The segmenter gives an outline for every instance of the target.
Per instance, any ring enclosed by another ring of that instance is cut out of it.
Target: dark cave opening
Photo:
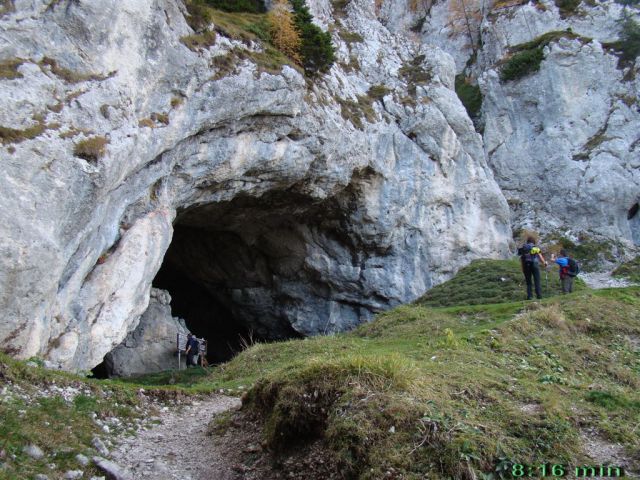
[[[199,338],[206,338],[208,346],[207,361],[211,364],[221,363],[230,359],[243,348],[243,343],[251,338],[255,338],[250,328],[233,316],[233,313],[218,300],[200,283],[194,280],[171,263],[171,247],[167,254],[169,261],[166,259],[153,282],[153,286],[168,291],[172,297],[171,304],[172,315],[184,319],[187,326],[191,332]]]
[[[339,195],[318,200],[292,190],[268,192],[259,197],[237,196],[231,200],[202,203],[178,211],[174,224],[173,238],[151,286],[170,293],[170,316],[181,318],[191,332],[208,341],[208,363],[215,364],[229,360],[251,341],[268,342],[343,331],[353,328],[386,306],[386,298],[370,291],[367,282],[374,281],[383,265],[377,261],[369,263],[369,257],[386,256],[388,248],[375,242],[375,229],[364,236],[352,230],[357,193],[346,187]],[[137,328],[129,342],[136,349],[136,332],[156,331]]]

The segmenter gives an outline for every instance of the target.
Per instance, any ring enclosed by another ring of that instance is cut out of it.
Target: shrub
[[[263,0],[205,0],[208,5],[214,8],[229,12],[265,13],[267,11]]]
[[[474,119],[478,117],[482,104],[482,95],[478,86],[470,83],[469,79],[462,74],[458,74],[455,79],[455,90],[466,110],[470,118]]]
[[[206,30],[208,26],[212,23],[212,18],[210,10],[207,7],[202,0],[190,0],[186,5],[188,15],[186,18],[187,23],[194,31],[199,32]]]
[[[270,31],[273,44],[283,53],[298,63],[301,63],[300,52],[301,41],[300,34],[296,28],[293,15],[289,10],[287,0],[276,0],[268,16],[271,28]]]
[[[420,55],[412,59],[411,63],[405,63],[399,70],[399,74],[407,81],[408,87],[408,91],[411,95],[415,95],[417,85],[425,84],[431,81],[432,77],[431,73],[423,68],[423,63],[426,57],[424,55]]]
[[[640,53],[640,25],[636,21],[629,17],[626,17],[621,24],[620,40],[609,45],[619,52],[619,66],[623,67],[632,64]]]
[[[104,137],[100,136],[96,136],[81,141],[76,144],[74,148],[74,155],[90,162],[95,162],[106,153],[106,145],[108,144],[108,140]]]
[[[313,16],[310,13],[306,5],[305,0],[290,0],[295,14],[295,22],[301,37],[300,54],[302,58],[302,65],[307,73],[311,73],[324,72],[328,71],[335,61],[335,50],[329,33],[322,31],[319,27],[312,23]]]
[[[369,88],[368,93],[369,97],[375,100],[379,100],[386,96],[390,91],[386,86],[382,85],[374,85]]]
[[[538,47],[533,49],[519,52],[513,55],[502,68],[500,77],[502,81],[507,81],[519,79],[539,70],[541,62],[544,58],[543,47]]]
[[[581,2],[581,0],[555,0],[555,4],[558,8],[560,12],[561,17],[564,18],[573,14],[574,14]]]

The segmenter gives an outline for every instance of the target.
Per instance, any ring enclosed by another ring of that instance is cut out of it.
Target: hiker
[[[551,260],[558,264],[560,280],[562,285],[562,293],[565,294],[572,292],[574,278],[579,272],[579,267],[576,261],[568,255],[565,249],[561,249],[559,256],[557,258],[552,254]]]
[[[187,358],[186,364],[188,369],[191,366],[197,366],[197,357],[199,353],[199,343],[195,336],[194,337],[190,332],[187,337],[186,349],[185,353]]]
[[[535,245],[535,240],[533,237],[529,236],[523,246],[517,250],[521,260],[521,265],[527,286],[527,300],[532,300],[532,276],[535,287],[535,291],[537,299],[542,299],[540,280],[540,273],[539,264],[541,263],[546,267],[547,263],[542,254],[540,248]]]

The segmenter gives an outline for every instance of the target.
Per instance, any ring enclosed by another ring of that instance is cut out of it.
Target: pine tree
[[[335,60],[335,50],[331,39],[331,35],[327,32],[323,32],[318,26],[312,23],[313,17],[309,11],[304,0],[290,0],[295,16],[295,23],[297,28],[300,33],[301,41],[300,51],[302,58],[302,64],[307,73],[325,72],[329,70]]]
[[[289,4],[287,0],[276,0],[268,16],[273,44],[282,52],[297,63],[302,64],[300,52],[301,42],[300,34],[295,24],[293,15],[289,8]]]

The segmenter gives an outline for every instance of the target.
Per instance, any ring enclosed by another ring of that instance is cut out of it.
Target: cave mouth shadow
[[[255,341],[265,341],[266,339],[256,337],[251,328],[234,317],[233,313],[211,294],[204,286],[187,275],[166,260],[162,265],[153,282],[153,287],[168,291],[171,296],[171,309],[173,317],[178,317],[184,320],[187,327],[196,337],[206,339],[208,348],[207,358],[208,364],[218,364],[229,360],[245,348],[246,344]]]
[[[305,337],[293,328],[288,307],[306,302],[305,294],[298,294],[309,286],[311,279],[306,277],[304,263],[309,239],[306,225],[318,223],[320,214],[326,219],[327,211],[322,204],[311,202],[310,198],[289,192],[273,192],[258,198],[240,197],[228,202],[211,203],[179,211],[174,224],[173,238],[152,286],[170,292],[172,316],[181,318],[192,333],[208,342],[207,360],[211,364],[218,364],[229,360],[253,342],[269,342]],[[287,294],[280,288],[283,284],[300,286],[293,287],[294,295]]]

